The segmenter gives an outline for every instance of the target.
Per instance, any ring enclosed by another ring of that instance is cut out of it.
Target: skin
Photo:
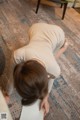
[[[46,96],[42,101],[40,105],[40,109],[43,109],[44,113],[44,117],[49,111],[49,104],[48,100],[49,94],[46,95]]]
[[[6,103],[8,104],[10,99],[9,96],[5,96]]]

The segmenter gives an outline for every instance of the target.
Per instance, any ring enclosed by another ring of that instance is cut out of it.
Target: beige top
[[[21,117],[20,115],[20,120],[43,120],[44,118],[44,111],[43,110],[39,110],[40,102],[42,102],[38,99],[34,104],[27,106],[23,106],[22,108]]]
[[[43,64],[45,67],[47,71],[47,72],[51,73],[57,77],[60,75],[60,70],[59,66],[56,61],[54,56],[54,52],[61,47],[64,42],[64,34],[63,30],[59,27],[55,25],[51,25],[44,23],[37,23],[33,25],[32,25],[30,29],[29,30],[29,36],[30,40],[29,44],[19,49],[14,52],[14,58],[16,63],[18,63],[29,60],[34,59],[38,60],[39,62],[43,63]],[[40,104],[38,100],[36,103],[30,106],[23,106],[20,120],[43,120],[44,118],[44,116],[43,111],[39,111],[39,106]],[[50,93],[53,83],[54,80],[52,78],[49,82],[49,91]]]
[[[12,120],[11,114],[9,110],[8,106],[2,93],[0,89],[0,120],[2,120],[1,115],[4,114],[6,115],[6,118],[3,119],[7,120]]]
[[[29,36],[30,40],[29,44],[19,49],[14,52],[14,58],[16,62],[17,63],[18,63],[29,60],[34,59],[35,59],[42,62],[45,66],[47,71],[48,72],[52,74],[56,77],[58,77],[60,74],[60,68],[55,59],[54,55],[54,51],[60,47],[61,47],[61,46],[64,42],[64,33],[62,29],[58,26],[44,23],[38,23],[34,24],[30,27],[29,32]]]

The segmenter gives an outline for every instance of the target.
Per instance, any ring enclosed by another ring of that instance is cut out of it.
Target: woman
[[[25,62],[32,60],[34,64],[35,61],[37,61],[37,63],[41,64],[51,76],[49,77],[51,78],[48,82],[48,93],[42,100],[38,105],[38,108],[40,103],[40,108],[43,109],[44,107],[44,114],[48,113],[49,109],[48,98],[48,96],[50,92],[54,81],[54,77],[58,77],[60,74],[60,68],[56,60],[57,59],[58,59],[63,52],[67,49],[68,45],[68,44],[65,40],[65,36],[63,31],[59,26],[47,24],[45,23],[37,23],[35,24],[34,24],[30,27],[29,32],[29,40],[30,38],[29,44],[19,49],[14,52],[14,59],[16,63],[20,65]],[[35,69],[36,65],[36,63],[34,67],[33,65],[33,69]],[[42,119],[41,120],[44,118],[42,117]],[[43,114],[41,115],[43,116]],[[34,120],[34,118],[32,119]],[[44,86],[43,87],[44,89]]]

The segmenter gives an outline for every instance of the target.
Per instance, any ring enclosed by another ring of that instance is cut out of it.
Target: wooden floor
[[[61,67],[63,77],[64,77],[67,83],[71,86],[74,91],[75,95],[79,97],[80,99],[80,14],[77,12],[72,8],[67,8],[67,11],[64,20],[61,20],[62,13],[62,9],[58,6],[50,7],[51,6],[41,5],[40,6],[38,13],[39,14],[35,14],[36,6],[36,1],[34,2],[31,1],[33,0],[3,0],[3,3],[0,4],[0,34],[2,35],[5,42],[5,43],[9,49],[9,50],[13,52],[16,49],[27,44],[29,42],[28,33],[28,28],[34,23],[38,22],[42,22],[54,24],[61,26],[62,29],[64,30],[66,38],[69,42],[70,44],[68,49],[61,57],[58,61]]]

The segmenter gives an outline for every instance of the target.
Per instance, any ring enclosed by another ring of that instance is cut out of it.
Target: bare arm
[[[44,113],[44,117],[49,111],[49,104],[48,100],[49,94],[47,94],[43,100],[42,100],[40,105],[40,109],[43,109]]]

